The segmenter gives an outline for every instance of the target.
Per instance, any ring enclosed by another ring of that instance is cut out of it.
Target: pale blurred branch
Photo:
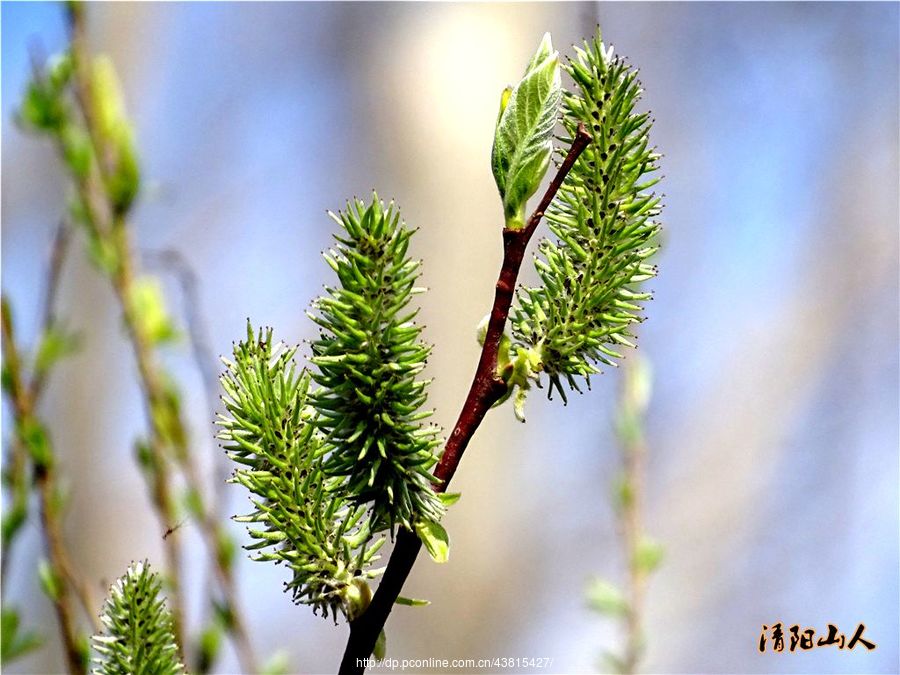
[[[7,298],[3,296],[0,311],[2,318],[2,342],[4,362],[4,385],[13,412],[18,446],[28,454],[17,461],[32,465],[38,495],[41,530],[49,562],[49,572],[44,584],[45,591],[53,603],[59,626],[69,673],[85,673],[87,668],[87,644],[78,626],[71,595],[74,591],[78,600],[82,602],[88,615],[92,614],[83,584],[78,578],[71,563],[62,533],[61,517],[63,502],[57,480],[57,463],[47,429],[35,413],[35,399],[31,396],[32,386],[27,380],[25,369],[16,341],[11,312]]]

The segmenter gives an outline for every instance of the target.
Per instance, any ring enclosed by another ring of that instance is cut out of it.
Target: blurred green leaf
[[[85,178],[89,172],[93,155],[93,148],[90,138],[84,130],[70,123],[62,126],[59,133],[65,161],[76,178]]]
[[[628,603],[621,590],[606,580],[600,579],[595,579],[590,582],[587,591],[587,600],[590,607],[600,613],[608,615],[624,615],[628,610]]]
[[[139,190],[140,174],[133,138],[133,131],[126,114],[119,84],[112,61],[104,56],[99,56],[94,59],[91,82],[92,86],[92,100],[96,122],[103,141],[114,151],[114,164],[107,178],[107,187],[110,199],[117,214],[123,214],[129,209]]]
[[[20,422],[19,429],[19,434],[22,441],[25,445],[34,462],[36,467],[44,469],[52,466],[53,461],[53,457],[49,439],[45,427],[37,420],[33,418],[25,418]]]
[[[202,632],[199,639],[198,653],[198,663],[197,668],[200,673],[209,673],[218,658],[220,652],[223,639],[223,629],[221,625],[218,621],[210,621]]]
[[[7,666],[9,662],[26,654],[41,646],[43,639],[39,634],[33,631],[20,631],[20,619],[17,610],[3,606],[0,622],[0,662]]]
[[[61,582],[47,560],[43,558],[39,563],[38,570],[38,574],[42,589],[49,599],[55,602],[59,597],[61,590]]]
[[[610,651],[604,651],[602,655],[602,664],[601,668],[604,672],[625,673],[629,671],[624,659],[620,656]]]
[[[52,326],[42,334],[35,358],[35,373],[39,376],[44,376],[60,360],[76,352],[79,346],[78,338],[75,334],[66,332],[62,327]]]
[[[290,665],[287,653],[283,651],[279,651],[268,659],[262,668],[262,675],[287,675],[291,672]]]
[[[613,497],[615,509],[620,512],[632,506],[634,502],[634,489],[632,485],[624,474],[620,474],[615,479],[613,485]]]
[[[185,508],[190,515],[195,518],[203,518],[204,507],[201,495],[197,489],[193,487],[190,487],[184,491],[184,504]]]
[[[373,650],[373,656],[378,660],[383,660],[386,656],[386,633],[384,629],[382,629],[379,634]]]
[[[159,282],[156,278],[149,276],[144,276],[135,280],[131,288],[129,300],[135,321],[140,325],[145,336],[154,344],[158,344],[173,340],[178,336],[166,310],[163,291]]]
[[[234,538],[220,526],[216,533],[216,543],[217,547],[216,551],[217,559],[222,568],[229,571],[233,566],[236,556],[238,548]]]
[[[664,556],[664,549],[662,545],[649,537],[645,536],[640,538],[635,551],[633,563],[637,570],[645,574],[652,573],[660,564]]]
[[[113,243],[105,238],[89,233],[87,242],[88,254],[92,262],[99,270],[108,275],[115,273],[120,263],[119,255]],[[88,212],[80,201],[73,200],[70,210],[73,220],[82,223],[90,222]]]

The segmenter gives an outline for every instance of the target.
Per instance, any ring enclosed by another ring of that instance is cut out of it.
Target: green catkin
[[[92,639],[96,654],[93,672],[99,675],[180,675],[186,671],[179,659],[178,649],[173,632],[172,617],[160,595],[161,582],[146,562],[134,562],[122,577],[111,587],[100,616],[104,631]]]
[[[413,322],[418,311],[409,307],[411,297],[423,290],[415,286],[421,264],[407,256],[412,229],[407,228],[392,202],[386,209],[375,194],[369,204],[354,199],[344,211],[330,215],[344,229],[325,258],[340,283],[315,301],[311,317],[321,328],[321,336],[312,343],[312,362],[317,368],[312,377],[319,386],[311,400],[318,413],[317,424],[325,436],[328,456],[322,468],[330,475],[344,478],[346,491],[356,503],[370,505],[373,530],[394,529],[396,525],[412,530],[416,520],[439,521],[444,508],[434,491],[431,469],[437,461],[436,449],[441,443],[436,426],[422,423],[431,413],[425,409],[427,380],[416,379],[425,366],[431,347],[418,340],[422,327]]]
[[[309,404],[310,374],[297,368],[293,360],[296,349],[273,343],[271,329],[255,333],[248,323],[247,339],[234,346],[233,360],[225,360],[227,370],[221,379],[225,394],[223,400],[227,412],[218,419],[227,453],[238,466],[231,481],[248,488],[255,511],[235,519],[246,524],[254,543],[246,547],[255,560],[285,564],[293,573],[286,587],[297,603],[312,605],[315,613],[322,609],[323,616],[343,614],[351,618],[362,609],[359,596],[368,597],[366,580],[377,576],[381,571],[369,569],[385,539],[372,537],[363,506],[351,504],[322,469],[324,444],[316,427],[316,412]]]
[[[614,366],[621,346],[632,346],[632,325],[643,321],[641,303],[651,297],[637,286],[656,274],[656,268],[646,260],[656,252],[660,197],[648,191],[659,179],[644,177],[657,170],[658,154],[649,146],[650,115],[634,111],[642,90],[633,69],[603,44],[598,30],[597,36],[576,50],[576,56],[563,67],[576,86],[563,95],[563,148],[568,146],[583,123],[593,140],[577,160],[545,215],[555,239],[543,239],[534,263],[543,286],[519,289],[511,321],[514,339],[519,349],[538,353],[539,369],[548,374],[551,394],[555,386],[565,398],[563,383],[578,391],[577,378],[589,379],[603,365]]]

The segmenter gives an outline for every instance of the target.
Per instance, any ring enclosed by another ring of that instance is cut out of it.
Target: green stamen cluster
[[[543,286],[520,289],[512,319],[513,335],[521,353],[536,355],[539,366],[565,399],[561,378],[578,391],[577,376],[587,379],[598,371],[598,364],[615,365],[613,359],[621,358],[619,345],[632,346],[632,325],[642,321],[640,302],[652,297],[636,285],[656,275],[656,269],[646,261],[655,252],[660,198],[649,190],[659,179],[642,180],[645,175],[656,170],[658,156],[649,145],[650,115],[633,110],[642,93],[635,71],[603,45],[598,31],[597,37],[576,51],[576,58],[563,67],[576,84],[576,91],[564,93],[562,123],[566,132],[561,144],[567,148],[582,123],[594,138],[572,168],[545,216],[557,241],[542,240],[535,264]]]
[[[340,483],[323,472],[324,445],[316,423],[316,413],[308,401],[310,378],[305,370],[298,371],[293,360],[296,349],[272,343],[272,329],[256,334],[248,324],[247,338],[235,346],[233,361],[224,360],[228,370],[221,379],[226,394],[223,399],[227,412],[219,421],[226,451],[239,466],[231,480],[249,489],[255,511],[236,520],[247,524],[255,543],[247,547],[255,560],[286,564],[294,575],[285,588],[292,593],[295,602],[312,605],[316,613],[321,608],[325,617],[330,610],[336,621],[338,610],[351,619],[365,609],[371,596],[366,580],[376,577],[382,571],[368,569],[384,540],[380,537],[369,543],[372,538],[364,506],[349,504]]]
[[[312,343],[312,362],[319,368],[312,377],[320,387],[313,395],[313,404],[318,412],[317,424],[325,436],[329,454],[323,470],[346,481],[346,491],[358,504],[371,504],[373,530],[400,526],[412,530],[416,520],[439,521],[444,507],[432,488],[434,480],[430,470],[437,460],[435,449],[441,444],[436,427],[422,423],[432,412],[421,409],[426,400],[426,380],[416,379],[425,366],[431,347],[418,340],[422,328],[413,322],[418,310],[408,308],[411,296],[424,290],[416,287],[420,264],[406,256],[412,231],[406,227],[392,203],[385,209],[375,194],[370,204],[355,199],[345,211],[331,215],[344,231],[335,237],[338,246],[323,257],[337,275],[340,284],[315,301],[311,316],[322,329],[320,337]]]
[[[176,675],[186,672],[180,660],[174,636],[171,615],[160,595],[161,582],[156,574],[151,572],[146,562],[136,562],[131,565],[123,576],[111,587],[100,617],[105,629],[103,633],[93,637],[94,648],[97,653],[94,672],[103,675]]]

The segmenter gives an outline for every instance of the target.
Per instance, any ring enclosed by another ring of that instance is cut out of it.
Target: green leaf
[[[203,518],[205,509],[201,493],[196,488],[190,487],[184,491],[183,498],[184,507],[191,516],[196,519]]]
[[[429,600],[422,599],[410,598],[400,596],[395,600],[395,604],[414,607],[421,606],[427,606],[431,604]]]
[[[278,651],[264,663],[261,671],[262,675],[288,675],[291,671],[288,655],[285,651]]]
[[[107,181],[107,189],[116,214],[125,213],[130,207],[139,190],[140,174],[133,138],[133,131],[125,113],[124,105],[118,80],[112,61],[104,56],[99,56],[94,59],[91,79],[93,111],[102,140],[114,151],[114,167]]]
[[[14,497],[11,503],[6,508],[2,516],[2,540],[4,547],[9,545],[21,530],[27,519],[27,499],[19,496],[25,491],[13,489]]]
[[[646,412],[652,393],[652,367],[648,359],[644,358],[638,353],[630,355],[631,367],[624,368],[624,381],[625,403],[626,407],[634,411],[635,415],[642,416]]]
[[[75,177],[80,179],[85,178],[88,174],[93,156],[93,148],[89,135],[82,129],[70,123],[64,125],[59,133],[65,161]]]
[[[134,280],[129,298],[130,308],[144,335],[154,344],[158,344],[172,340],[177,337],[177,333],[170,319],[165,307],[164,295],[160,283],[156,278],[149,276],[144,276]]]
[[[57,57],[49,64],[48,72],[39,74],[28,85],[18,112],[18,118],[26,126],[38,131],[57,134],[65,125],[71,113],[69,104],[65,97],[65,89],[72,71],[70,58],[67,56]]]
[[[548,168],[552,151],[552,141],[561,99],[561,84],[558,52],[554,51],[549,33],[546,33],[529,63],[524,76],[508,96],[504,93],[501,102],[501,111],[496,128],[491,160],[493,173],[502,199],[507,228],[518,229],[523,228],[526,202],[536,191]]]
[[[589,606],[596,611],[603,614],[616,616],[625,614],[628,609],[628,603],[620,589],[604,579],[594,579],[589,585],[587,591],[587,601]]]
[[[612,490],[613,496],[613,503],[618,512],[621,512],[633,505],[635,497],[634,487],[625,474],[619,474],[613,482]]]
[[[113,243],[104,237],[89,234],[87,245],[89,257],[94,265],[101,271],[107,274],[114,274],[120,264],[120,257]],[[79,200],[72,200],[71,209],[73,219],[79,222],[86,222],[89,217],[88,212]]]
[[[629,672],[629,669],[623,658],[611,651],[604,651],[602,654],[602,666],[601,670],[605,672],[620,673],[624,674]]]
[[[634,554],[633,563],[638,571],[644,574],[649,574],[658,568],[664,556],[664,548],[660,543],[647,536],[643,536],[639,540]]]
[[[231,535],[224,529],[220,527],[216,532],[216,557],[218,562],[223,569],[227,571],[232,569],[237,552],[237,545]]]
[[[0,661],[3,665],[7,665],[13,660],[20,657],[41,646],[43,639],[38,633],[31,631],[21,631],[19,614],[14,608],[2,607],[2,621],[0,627],[0,634],[2,638],[0,642]]]
[[[438,522],[421,520],[416,522],[416,532],[432,559],[438,563],[446,563],[449,557],[449,538],[445,529]]]
[[[36,353],[34,366],[36,374],[44,375],[61,359],[77,351],[78,345],[78,340],[76,335],[66,332],[58,326],[53,326],[43,333]]]
[[[219,655],[223,639],[223,629],[220,621],[211,621],[201,633],[198,648],[199,656],[197,668],[200,673],[206,673],[210,672]]]
[[[461,497],[461,493],[439,493],[439,498],[446,508],[458,502]]]
[[[386,633],[383,628],[380,632],[375,644],[372,655],[378,660],[383,660],[386,656]]]
[[[30,454],[36,466],[44,468],[52,466],[54,459],[49,437],[46,428],[40,421],[32,417],[21,420],[19,428],[19,435]]]
[[[41,585],[43,591],[52,601],[56,601],[59,597],[61,592],[61,584],[60,580],[46,559],[42,559],[39,563],[38,571],[38,575]]]

